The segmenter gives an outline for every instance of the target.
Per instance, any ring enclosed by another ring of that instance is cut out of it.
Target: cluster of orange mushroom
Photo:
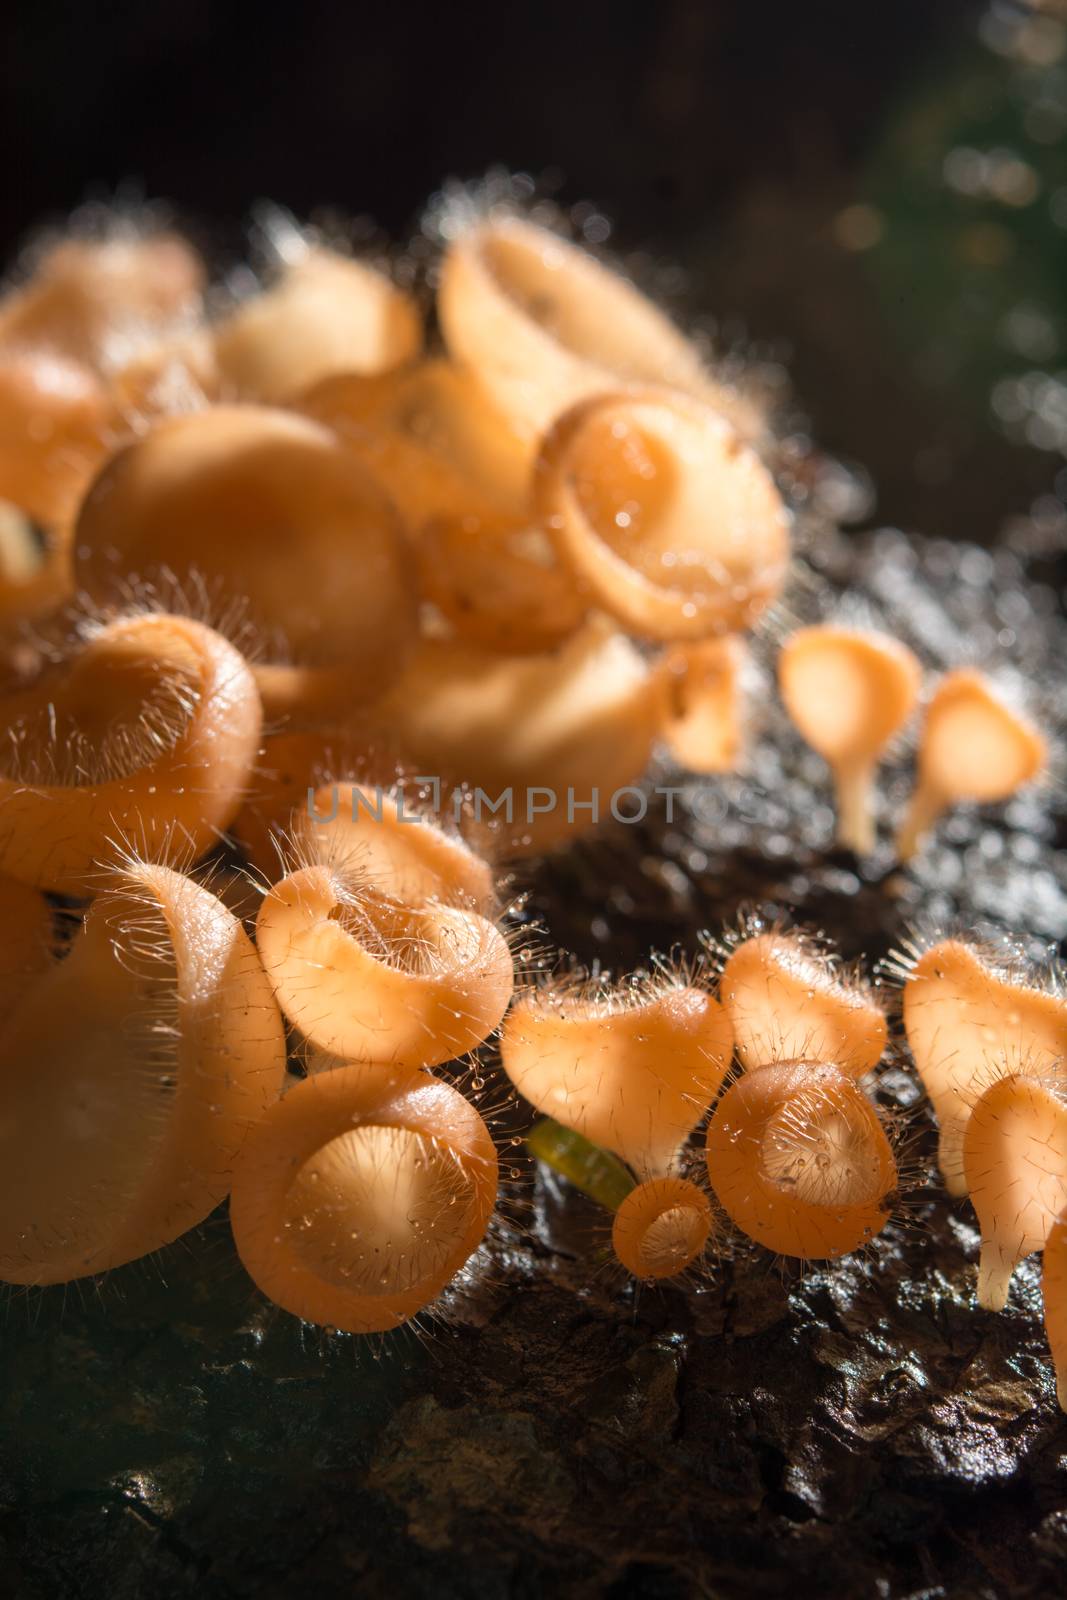
[[[896,1159],[875,1107],[857,1082],[879,1063],[887,1042],[886,1020],[874,991],[810,939],[771,928],[738,941],[724,962],[717,993],[709,964],[618,984],[545,981],[519,996],[506,1017],[501,1038],[501,1061],[512,1083],[535,1108],[624,1161],[639,1181],[618,1207],[613,1232],[614,1251],[633,1274],[645,1278],[671,1277],[701,1257],[715,1223],[708,1198],[684,1170],[689,1135],[706,1121],[706,1175],[723,1213],[746,1235],[779,1254],[805,1260],[834,1258],[864,1246],[880,1232],[891,1214],[897,1183]],[[738,1071],[722,1090],[735,1058]]]
[[[877,630],[825,624],[795,630],[783,645],[778,658],[778,681],[786,711],[806,742],[824,758],[832,771],[837,800],[839,841],[860,856],[875,848],[872,794],[878,763],[909,721],[919,701],[923,680],[922,663],[902,642]],[[894,843],[897,859],[907,861],[941,814],[954,804],[1003,802],[1040,775],[1048,759],[1045,740],[1021,707],[1014,706],[995,682],[975,668],[956,668],[938,679],[927,701],[918,754],[918,779]]]
[[[906,951],[901,959],[904,1020],[908,1044],[939,1124],[939,1164],[950,1194],[970,1197],[982,1231],[977,1298],[983,1307],[997,1312],[1005,1307],[1013,1273],[1024,1257],[1043,1251],[1042,1283],[1047,1331],[1057,1370],[1060,1405],[1067,1411],[1067,995],[1056,971],[1042,973],[1010,949],[998,950],[973,940],[945,939]]]
[[[498,1161],[493,1133],[450,1066],[498,1037],[504,1072],[528,1103],[621,1164],[612,1237],[617,1258],[638,1278],[669,1277],[698,1261],[729,1219],[762,1245],[807,1260],[858,1249],[884,1226],[897,1186],[896,1160],[874,1104],[859,1085],[886,1049],[886,1020],[874,990],[802,936],[766,930],[735,944],[715,985],[708,966],[624,983],[517,983],[498,864],[558,845],[597,817],[596,798],[639,783],[657,745],[698,773],[730,768],[738,758],[743,641],[781,594],[790,562],[790,514],[770,470],[767,420],[631,282],[568,240],[513,213],[491,209],[450,229],[435,290],[442,349],[426,354],[421,305],[386,273],[291,227],[267,287],[219,309],[196,254],[179,238],[126,226],[54,243],[0,300],[0,1203],[0,1280],[34,1286],[96,1274],[154,1251],[202,1221],[227,1195],[239,1255],[270,1299],[308,1320],[362,1334],[397,1327],[433,1301],[482,1245],[497,1201]],[[869,849],[871,775],[917,699],[919,664],[895,641],[828,626],[794,633],[780,656],[781,693],[798,728],[834,769],[846,843]],[[1042,766],[1041,736],[975,673],[957,672],[931,699],[902,855],[953,800],[1005,798]],[[690,1136],[707,1117],[706,1170],[715,1200],[687,1167]],[[407,799],[428,784],[453,794],[453,820]],[[220,862],[255,880],[259,914],[248,916]],[[469,796],[527,796],[486,824]]]

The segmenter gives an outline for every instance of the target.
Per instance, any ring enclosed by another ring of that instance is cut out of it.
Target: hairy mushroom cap
[[[999,967],[994,954],[960,939],[945,939],[923,951],[911,967],[903,990],[903,1016],[908,1044],[939,1125],[939,1164],[948,1192],[958,1196],[967,1193],[963,1154],[964,1131],[978,1097],[997,1078],[1012,1074],[1040,1076],[1067,1054],[1067,997],[1038,985],[1032,973]]]
[[[690,1266],[701,1256],[711,1232],[712,1222],[710,1206],[706,1195],[691,1181],[676,1176],[649,1180],[636,1186],[623,1200],[615,1215],[612,1231],[612,1247],[621,1264],[635,1277],[647,1280],[673,1277]]]
[[[407,552],[396,515],[376,485],[343,450],[328,429],[291,413],[252,405],[210,407],[195,414],[167,419],[112,458],[84,500],[76,530],[75,579],[92,598],[106,602],[123,589],[131,574],[150,580],[162,575],[201,584],[218,605],[241,601],[267,653],[256,674],[269,716],[297,710],[316,718],[371,698],[396,675],[416,632],[416,605]]]
[[[648,297],[621,275],[578,246],[544,228],[514,216],[493,216],[460,232],[445,252],[438,294],[438,314],[450,354],[473,371],[503,411],[530,435],[540,435],[564,409],[582,398],[627,383],[664,385],[699,397],[728,417],[749,438],[762,433],[764,421],[746,398],[711,375],[693,344]]]
[[[833,1063],[850,1077],[859,1077],[876,1066],[887,1046],[888,1033],[885,1015],[872,990],[856,978],[844,979],[836,962],[810,940],[794,933],[770,932],[747,938],[734,949],[723,968],[719,997],[730,1018],[740,1060],[749,1071],[776,1062],[804,1059]]]
[[[296,835],[301,853],[318,863],[338,867],[401,903],[416,904],[435,899],[450,905],[464,906],[491,915],[496,901],[492,869],[486,860],[468,845],[458,833],[447,830],[434,815],[406,797],[402,788],[389,792],[352,783],[336,783],[317,790]]]
[[[60,1282],[103,1271],[156,1250],[203,1220],[228,1192],[233,1164],[249,1128],[279,1093],[285,1068],[285,1041],[280,1015],[252,944],[234,916],[203,886],[167,867],[131,859],[114,875],[112,891],[95,900],[69,953],[32,980],[0,1024],[0,1279],[25,1285]]]
[[[418,356],[422,341],[421,319],[414,301],[382,272],[365,263],[323,248],[311,248],[287,268],[278,283],[242,303],[213,328],[215,354],[222,385],[241,399],[283,404],[318,382],[339,373],[374,374],[388,371]]]
[[[385,1076],[376,1068],[344,1066],[306,1078],[265,1115],[246,1141],[234,1179],[231,1218],[237,1249],[248,1272],[269,1299],[305,1320],[359,1334],[391,1330],[411,1318],[434,1300],[480,1244],[491,1218],[497,1190],[497,1155],[483,1118],[457,1090],[418,1071]]]
[[[93,892],[97,863],[107,855],[110,840],[132,836],[149,851],[178,835],[197,856],[214,843],[238,810],[259,743],[263,712],[254,679],[242,656],[215,631],[186,617],[144,612],[95,627],[73,652],[29,687],[0,701],[8,738],[0,749],[0,869],[39,887],[75,894]]]
[[[352,868],[313,866],[300,869],[275,884],[263,900],[257,921],[257,943],[263,963],[284,1013],[314,1046],[348,1060],[433,1065],[458,1057],[482,1043],[500,1022],[511,996],[515,974],[508,944],[494,923],[473,910],[432,899],[406,903],[389,896]]]
[[[864,1246],[885,1227],[897,1181],[896,1161],[873,1105],[852,1080],[835,1067],[812,1061],[764,1066],[737,1079],[718,1102],[708,1128],[706,1152],[710,1182],[722,1206],[742,1232],[777,1253],[806,1260],[838,1257]]]
[[[713,409],[685,396],[655,390],[596,394],[559,415],[543,442],[534,475],[535,505],[562,564],[601,607],[634,633],[658,640],[691,640],[750,628],[783,588],[789,562],[789,516],[772,478],[760,459]]]
[[[685,1139],[707,1110],[729,1067],[733,1037],[727,1015],[706,988],[686,982],[683,976],[678,980],[610,985],[542,986],[519,997],[506,1018],[501,1039],[501,1063],[515,1087],[540,1111],[621,1157],[641,1176],[666,1174]]]
[[[964,1132],[963,1155],[967,1185],[982,1231],[978,1286],[978,1303],[991,1311],[1004,1308],[1014,1269],[1024,1257],[1043,1248],[1056,1219],[1067,1206],[1067,1070],[1062,1063],[1042,1079],[1013,1074],[996,1080],[979,1096]]]

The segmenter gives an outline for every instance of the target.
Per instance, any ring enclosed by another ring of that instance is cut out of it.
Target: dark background
[[[876,517],[951,535],[992,538],[1002,518],[1052,487],[1063,456],[1011,448],[989,425],[990,375],[979,358],[996,344],[996,316],[973,313],[948,382],[928,350],[954,316],[936,297],[952,204],[937,187],[952,130],[929,122],[976,69],[990,79],[994,120],[1002,64],[974,41],[984,7],[965,0],[897,0],[877,7],[850,0],[666,0],[637,6],[602,0],[525,7],[474,0],[457,5],[182,3],[77,6],[19,0],[4,21],[0,138],[8,157],[0,209],[0,242],[8,259],[29,230],[93,195],[130,183],[174,204],[178,218],[222,258],[231,259],[251,203],[267,195],[305,216],[326,205],[370,216],[395,238],[413,227],[426,197],[450,174],[473,178],[495,163],[532,173],[568,204],[591,198],[614,222],[613,246],[647,248],[687,269],[687,306],[719,316],[729,341],[740,334],[784,359],[821,444],[870,465],[880,491]],[[882,248],[856,253],[842,248],[833,231],[841,209],[887,184],[891,196]]]
[[[133,178],[196,216],[228,220],[264,193],[303,213],[324,203],[369,212],[393,233],[408,225],[427,194],[448,174],[473,175],[495,162],[532,171],[557,167],[573,197],[593,197],[634,236],[676,237],[722,213],[748,185],[770,173],[808,184],[817,168],[852,163],[873,131],[896,81],[953,34],[973,8],[959,0],[898,0],[878,8],[841,0],[798,7],[794,0],[653,0],[646,4],[582,0],[531,7],[474,0],[452,5],[311,3],[299,6],[183,0],[181,4],[68,6],[16,3],[8,27],[5,148],[16,148],[15,191],[5,202],[2,224],[5,251],[44,213],[68,210],[91,187]]]

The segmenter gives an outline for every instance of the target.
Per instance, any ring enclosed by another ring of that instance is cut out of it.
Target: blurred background
[[[507,7],[476,0],[455,6],[215,3],[62,5],[53,0],[16,0],[3,23],[1,130],[9,156],[0,207],[0,237],[7,260],[34,227],[119,187],[171,202],[178,219],[223,260],[235,256],[251,204],[266,195],[306,217],[325,207],[368,218],[401,240],[446,176],[475,177],[496,164],[528,174],[569,209],[592,240],[679,266],[666,284],[677,307],[714,315],[724,345],[741,345],[789,371],[798,419],[825,448],[868,467],[878,494],[871,517],[936,534],[989,540],[1011,513],[1057,514],[1067,491],[1067,35],[1062,7],[1011,0],[898,0],[875,8],[848,0],[666,0],[638,5],[605,0]]]

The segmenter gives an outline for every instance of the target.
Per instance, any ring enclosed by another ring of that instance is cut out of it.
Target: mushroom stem
[[[960,1199],[968,1193],[964,1165],[964,1137],[969,1108],[965,1106],[954,1114],[947,1111],[942,1118],[939,1132],[938,1153],[938,1164],[948,1195]]]
[[[870,760],[837,763],[834,770],[838,817],[837,837],[839,844],[860,856],[867,856],[875,849],[876,837],[872,812],[872,800],[874,785],[875,762]]]
[[[1017,1262],[1007,1257],[996,1241],[984,1241],[981,1247],[978,1276],[977,1297],[979,1305],[986,1310],[1001,1311],[1006,1305],[1012,1277]]]
[[[1067,1212],[1063,1212],[1052,1228],[1043,1253],[1042,1289],[1046,1330],[1056,1371],[1057,1397],[1060,1409],[1067,1413]]]
[[[912,859],[923,837],[935,824],[949,803],[948,799],[939,791],[920,783],[914,791],[904,818],[896,836],[895,846],[898,860],[903,863]]]

